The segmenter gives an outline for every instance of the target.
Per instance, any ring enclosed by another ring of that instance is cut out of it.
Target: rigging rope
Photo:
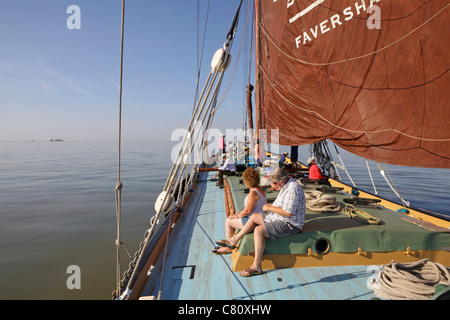
[[[222,105],[230,89],[235,76],[238,65],[238,63],[240,60],[241,55],[243,46],[244,45],[245,35],[247,31],[247,27],[248,19],[246,21],[246,25],[244,29],[244,36],[243,36],[237,56],[233,71],[231,77],[230,77],[226,88],[223,95],[217,105],[216,110],[218,110]],[[242,5],[242,0],[241,3]],[[230,44],[232,43],[231,41]]]
[[[391,189],[396,195],[400,200],[405,208],[408,207],[410,207],[410,202],[403,199],[400,195],[388,171],[386,166],[383,164],[377,162],[380,174],[381,174]],[[388,176],[389,177],[389,181],[387,177]],[[386,172],[387,174],[387,175],[386,177]],[[392,184],[390,182],[391,180]]]
[[[335,166],[332,166],[333,162],[334,162],[328,147],[327,141],[326,140],[322,140],[322,141],[312,144],[309,149],[310,153],[310,154],[314,155],[317,164],[325,171],[327,175],[333,178],[337,177],[336,176]]]
[[[121,202],[122,190],[123,184],[121,180],[121,141],[122,99],[123,66],[124,33],[125,5],[125,0],[122,0],[122,10],[121,33],[120,72],[119,99],[119,113],[118,146],[118,180],[116,184],[115,191],[116,215],[117,230],[116,247],[116,275],[117,297],[121,296],[120,295],[120,275],[121,271],[120,262],[120,247],[124,245],[120,238],[120,230],[121,208]]]
[[[335,148],[336,154],[337,152],[338,157],[340,160],[342,166],[340,166],[342,170],[343,169],[345,171],[353,186],[356,188],[356,185],[350,175],[350,174],[347,169],[337,148],[335,144],[333,144]],[[336,162],[332,162],[335,164],[335,168],[337,164]]]
[[[206,15],[206,19],[204,28],[202,46],[201,50],[201,54],[200,55],[199,34],[199,24],[200,26],[199,20],[200,14],[199,5],[199,1],[201,0],[197,0],[197,74],[196,91],[194,101],[194,109],[197,102],[199,86],[200,77],[201,73],[201,65],[203,60],[203,56],[205,43],[206,35],[206,31],[208,23],[209,15],[210,4],[210,0],[208,0],[208,6]]]
[[[378,192],[375,185],[371,172],[368,161],[366,159],[366,164],[370,178],[373,186],[375,195],[378,195]]]
[[[393,262],[384,266],[383,265],[378,278],[371,279],[370,284],[376,294],[382,298],[394,300],[429,300],[435,293],[436,286],[440,284],[450,286],[450,269],[440,264],[427,259],[423,259],[417,262],[401,264]]]

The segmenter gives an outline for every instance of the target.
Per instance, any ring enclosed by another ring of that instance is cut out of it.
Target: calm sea
[[[0,142],[0,299],[110,299],[115,286],[116,258],[116,223],[114,189],[117,179],[117,143],[111,142]],[[148,226],[156,197],[161,191],[171,165],[170,153],[176,142],[122,142],[122,169],[121,178],[124,184],[122,203],[121,238],[133,256]],[[450,170],[403,168],[388,166],[389,172],[402,196],[416,206],[450,215]],[[373,191],[371,182],[364,181],[369,178],[365,163],[343,151],[342,156],[357,185],[366,191]],[[81,289],[69,290],[66,284],[68,277],[67,268],[73,265],[79,266],[81,274]],[[372,163],[371,169],[381,195],[397,200]],[[308,148],[300,148],[299,160],[305,162],[309,155]],[[122,249],[122,262],[126,267],[130,260]],[[342,177],[347,181],[345,174],[341,172]]]

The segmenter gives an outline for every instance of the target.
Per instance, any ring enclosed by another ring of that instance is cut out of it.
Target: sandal
[[[233,251],[225,250],[220,251],[218,250],[222,249],[226,247],[221,247],[219,246],[217,247],[213,250],[212,251],[214,254],[219,255],[225,255],[233,253],[231,252]]]
[[[260,275],[263,274],[263,271],[258,271],[253,269],[249,267],[249,268],[241,272],[240,275],[243,277],[251,277],[256,275]],[[247,274],[248,275],[243,275],[242,272],[246,272]]]
[[[236,247],[236,246],[231,244],[228,240],[223,240],[219,241],[216,241],[216,245],[217,244],[222,247],[226,247],[230,249],[235,249]]]

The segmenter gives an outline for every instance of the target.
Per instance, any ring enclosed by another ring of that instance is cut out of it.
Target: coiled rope
[[[314,212],[337,212],[342,208],[336,202],[336,198],[330,195],[326,195],[319,191],[312,192],[305,192],[306,206],[307,209]]]
[[[423,259],[417,262],[401,264],[393,262],[383,266],[378,278],[371,280],[370,284],[374,291],[379,297],[392,300],[429,300],[435,293],[436,286],[440,284],[450,286],[450,270],[441,264],[433,262],[428,259]]]
[[[374,217],[365,211],[357,208],[350,204],[347,204],[342,210],[343,213],[348,215],[351,218],[361,223],[368,224],[377,225],[381,224],[381,220],[377,218]]]

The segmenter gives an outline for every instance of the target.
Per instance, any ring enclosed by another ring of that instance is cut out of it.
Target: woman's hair
[[[259,172],[254,169],[250,167],[243,172],[243,177],[244,183],[250,187],[258,187],[260,183],[260,176]]]

